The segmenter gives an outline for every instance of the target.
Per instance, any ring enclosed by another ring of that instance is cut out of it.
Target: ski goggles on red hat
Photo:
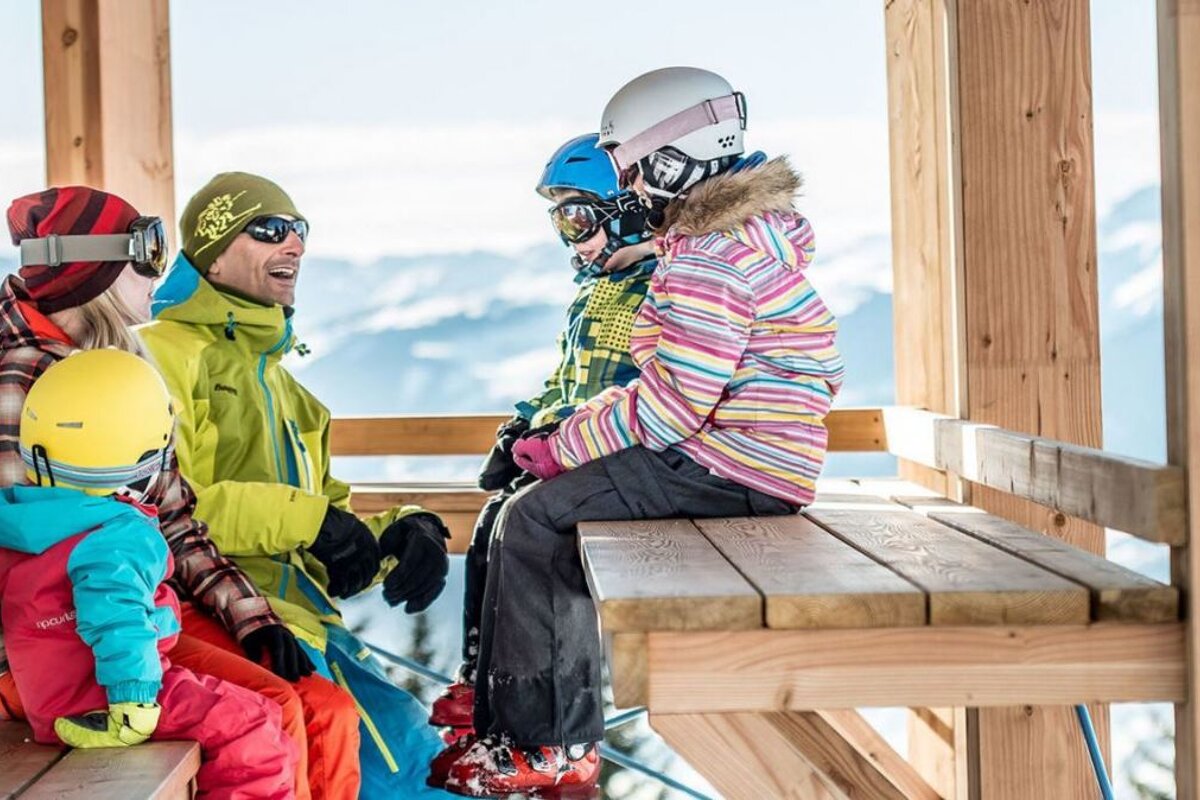
[[[295,232],[301,242],[306,242],[309,230],[307,221],[300,219],[290,219],[280,216],[262,216],[251,220],[243,230],[257,241],[276,244],[282,243],[287,237],[290,232]]]
[[[160,277],[166,269],[168,252],[165,227],[160,217],[138,217],[131,224],[128,233],[92,235],[51,235],[39,238],[25,239],[20,242],[21,266],[47,265],[53,268],[66,264],[80,262],[130,262],[137,274],[150,278]]]

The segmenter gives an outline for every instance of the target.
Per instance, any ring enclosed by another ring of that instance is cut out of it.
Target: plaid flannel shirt
[[[180,473],[173,451],[167,469],[159,474],[145,501],[158,507],[160,529],[174,557],[175,571],[170,582],[181,598],[193,600],[216,617],[238,640],[264,626],[282,624],[260,592],[235,563],[220,553],[208,535],[206,525],[192,516],[197,499]],[[0,289],[0,487],[27,482],[25,467],[19,452],[19,420],[25,397],[33,383],[49,366],[76,350],[72,345],[36,332],[19,305],[17,278],[9,277]],[[8,670],[0,632],[0,675]]]

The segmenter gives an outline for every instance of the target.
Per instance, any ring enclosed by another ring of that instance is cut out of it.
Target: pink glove
[[[520,439],[514,444],[512,452],[514,463],[521,468],[542,480],[548,480],[561,474],[565,471],[554,455],[554,449],[550,441],[551,436],[543,436]]]

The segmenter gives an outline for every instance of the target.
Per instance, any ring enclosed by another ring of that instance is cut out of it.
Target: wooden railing
[[[1009,431],[907,407],[836,409],[827,418],[830,452],[888,452],[899,457],[954,474],[970,482],[997,488],[1071,516],[1133,534],[1150,541],[1182,545],[1186,535],[1186,507],[1182,469]],[[495,431],[508,415],[475,415],[338,417],[332,422],[331,445],[334,456],[474,456],[482,458],[494,443]],[[389,483],[370,481],[354,485],[354,509],[368,515],[402,503],[415,503],[443,515],[453,534],[452,550],[464,551],[475,520],[488,495],[468,481],[450,481]]]
[[[484,455],[494,443],[496,430],[510,415],[477,414],[473,415],[378,416],[346,416],[334,418],[332,426],[332,451],[334,456],[415,456]],[[854,408],[834,410],[826,420],[830,435],[829,450],[836,452],[880,452],[888,449],[882,408]]]
[[[370,416],[350,416],[334,418],[331,431],[331,451],[334,456],[403,456],[407,457],[466,456],[483,457],[493,445],[497,428],[509,415],[479,414],[475,415]],[[488,496],[471,482],[446,480],[434,482],[409,481],[398,483],[375,481],[355,483],[352,503],[355,511],[365,516],[401,504],[417,504],[439,514],[451,529],[451,552],[465,552],[477,516]],[[830,435],[830,450],[838,452],[881,452],[887,449],[883,411],[879,408],[835,410],[827,419]]]

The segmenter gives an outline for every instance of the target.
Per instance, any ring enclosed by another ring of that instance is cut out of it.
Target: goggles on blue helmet
[[[566,244],[578,244],[593,238],[603,227],[613,238],[620,239],[643,233],[645,224],[644,209],[635,196],[628,192],[608,200],[574,197],[561,201],[549,209],[552,225]]]

